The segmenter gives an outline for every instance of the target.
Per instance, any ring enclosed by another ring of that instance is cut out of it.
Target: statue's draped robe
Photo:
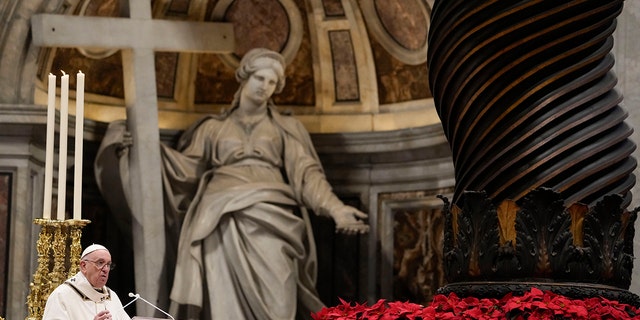
[[[309,208],[318,214],[325,215],[343,204],[332,192],[307,132],[300,122],[291,117],[279,115],[271,105],[266,117],[254,124],[243,124],[233,111],[226,117],[209,117],[195,124],[184,133],[175,150],[163,145],[162,149],[165,204],[177,221],[182,220],[173,284],[170,298],[174,303],[203,309],[203,319],[292,319],[297,315],[306,317],[324,307],[315,290],[316,270],[316,256],[313,236],[305,208]]]

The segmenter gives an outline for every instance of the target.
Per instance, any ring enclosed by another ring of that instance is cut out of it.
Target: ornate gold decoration
[[[67,220],[68,224],[68,228],[69,236],[71,240],[69,252],[70,265],[67,274],[67,278],[71,277],[79,271],[79,262],[81,257],[82,247],[80,242],[82,233],[82,227],[91,221],[85,220]]]
[[[517,235],[515,226],[516,222],[516,217],[518,209],[519,209],[517,205],[514,201],[507,199],[500,204],[497,208],[498,219],[499,223],[500,245],[505,246],[503,245],[511,244],[512,247],[515,248]]]
[[[515,212],[515,246],[509,241],[502,243],[502,223],[499,209],[483,191],[465,191],[457,204],[452,204],[443,196],[445,223],[443,249],[443,261],[447,284],[437,292],[446,294],[453,291],[462,296],[501,297],[505,294],[534,286],[542,290],[550,290],[576,299],[597,295],[636,306],[640,306],[640,297],[628,291],[633,263],[633,249],[634,223],[637,218],[640,208],[629,211],[620,207],[624,200],[621,195],[608,195],[592,206],[578,203],[567,205],[561,194],[547,188],[538,188],[510,206]],[[457,219],[457,242],[453,241],[453,218]],[[453,214],[453,208],[459,208],[457,213]]]
[[[38,256],[38,266],[33,276],[33,280],[30,284],[30,292],[27,298],[28,312],[27,320],[34,320],[41,319],[48,296],[53,290],[70,276],[78,272],[79,268],[79,262],[81,251],[81,228],[91,222],[88,220],[66,220],[34,219],[34,224],[41,225],[41,230],[36,245]]]

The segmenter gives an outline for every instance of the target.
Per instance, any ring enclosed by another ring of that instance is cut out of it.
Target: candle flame
[[[59,70],[62,72],[63,76],[67,74],[63,71],[65,70]]]

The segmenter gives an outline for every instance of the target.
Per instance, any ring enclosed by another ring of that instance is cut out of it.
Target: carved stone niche
[[[446,197],[440,196],[444,203],[445,224],[444,237],[444,268],[448,284],[438,290],[444,294],[454,292],[460,296],[501,297],[510,292],[521,294],[533,287],[575,298],[601,296],[640,307],[640,298],[627,290],[630,284],[633,264],[633,248],[634,224],[639,208],[630,211],[620,208],[623,201],[620,195],[607,195],[590,207],[579,203],[566,205],[560,194],[550,189],[540,188],[532,191],[518,201],[505,200],[496,207],[483,191],[465,191],[458,202],[452,205]]]
[[[441,203],[435,196],[412,197],[402,198],[398,193],[382,199],[378,225],[380,237],[380,297],[388,300],[407,301],[423,304],[427,304],[440,287],[445,284],[444,277],[442,247],[444,220]]]

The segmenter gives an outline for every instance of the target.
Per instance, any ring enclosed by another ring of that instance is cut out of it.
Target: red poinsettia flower
[[[495,299],[470,297],[460,298],[454,293],[447,295],[436,295],[428,306],[423,306],[409,302],[388,302],[383,299],[371,306],[356,303],[352,304],[341,299],[338,306],[323,309],[311,315],[314,320],[397,320],[474,319],[481,320],[504,319],[520,320],[553,319],[636,319],[640,320],[640,312],[637,307],[599,297],[594,297],[583,299],[573,299],[548,291],[544,291],[533,288],[519,297],[509,293],[501,299]]]
[[[377,303],[370,307],[365,309],[361,315],[363,319],[377,319],[383,315],[384,315],[387,310],[386,302],[384,299],[380,299]]]

